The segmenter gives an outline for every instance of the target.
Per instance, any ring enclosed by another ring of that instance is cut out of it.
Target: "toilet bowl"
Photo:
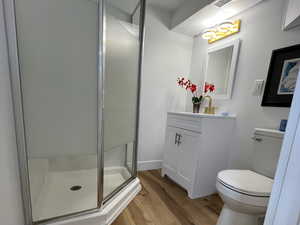
[[[273,179],[277,165],[278,158],[280,153],[281,146],[284,133],[276,130],[262,129],[256,128],[254,134],[254,150],[252,166],[252,170],[225,170],[218,173],[216,184],[217,189],[220,196],[225,203],[218,221],[217,225],[262,225],[267,208],[273,184]]]
[[[267,209],[268,202],[272,188],[273,180],[269,178],[249,170],[224,170],[226,171],[221,171],[218,175],[216,186],[219,193],[225,204],[220,215],[217,225],[255,225],[262,224],[263,218],[265,213]]]

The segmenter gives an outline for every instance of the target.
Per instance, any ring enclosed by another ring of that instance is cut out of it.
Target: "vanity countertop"
[[[219,114],[212,114],[214,115],[210,114],[198,113],[186,112],[168,112],[169,115],[186,116],[192,117],[195,118],[214,118],[231,119],[235,119],[236,117],[236,115],[230,114],[227,116],[226,116]]]

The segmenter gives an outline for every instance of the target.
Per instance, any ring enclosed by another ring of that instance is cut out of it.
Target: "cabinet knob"
[[[177,145],[178,147],[178,145],[180,141],[179,142],[180,138],[179,135],[180,137],[180,135],[176,133],[175,138],[175,145]]]

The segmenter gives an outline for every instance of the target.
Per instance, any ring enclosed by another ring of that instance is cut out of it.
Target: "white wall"
[[[139,157],[139,165],[140,169],[152,168],[159,167],[162,159],[163,148],[164,142],[167,111],[183,111],[185,107],[185,91],[177,87],[176,80],[178,76],[188,76],[189,72],[192,47],[192,39],[183,35],[172,32],[168,28],[170,21],[170,14],[152,6],[148,6],[146,16],[146,33],[144,49],[143,70],[142,78],[140,116],[139,145],[138,151]]]
[[[1,224],[10,225],[24,225],[19,179],[17,160],[16,139],[15,139],[13,115],[11,93],[10,87],[9,72],[7,57],[7,49],[5,37],[4,23],[2,1],[0,1],[0,178],[1,182],[0,195],[0,214]]]
[[[237,114],[237,121],[236,126],[237,138],[233,143],[230,166],[234,168],[249,168],[253,149],[252,144],[251,136],[255,127],[263,127],[278,128],[281,119],[286,119],[290,110],[287,108],[275,108],[261,107],[261,97],[252,96],[252,89],[255,79],[266,79],[272,50],[300,43],[300,30],[285,32],[281,30],[282,24],[284,0],[267,0],[245,12],[236,18],[242,18],[242,26],[240,34],[230,38],[241,38],[242,41],[236,77],[232,99],[227,101],[220,101],[216,103],[220,108],[231,112]],[[196,37],[194,41],[191,71],[191,79],[196,82],[203,82],[204,72],[204,64],[208,43],[200,37]],[[191,111],[191,102],[189,98],[187,100],[186,110]],[[209,46],[213,46],[228,41],[226,39]]]

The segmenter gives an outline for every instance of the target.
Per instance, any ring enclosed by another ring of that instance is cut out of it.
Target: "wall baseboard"
[[[149,170],[159,169],[162,168],[162,160],[154,160],[150,161],[138,161],[138,171],[142,171]]]

